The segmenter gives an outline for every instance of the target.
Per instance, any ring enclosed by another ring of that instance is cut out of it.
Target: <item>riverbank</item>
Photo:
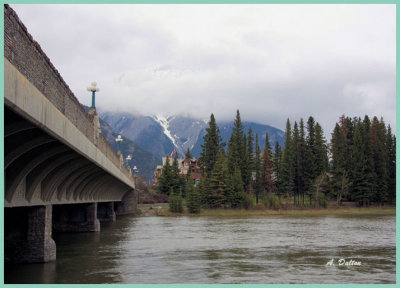
[[[278,210],[274,210],[264,209],[260,210],[230,209],[202,209],[199,214],[192,214],[187,212],[186,210],[182,213],[173,213],[169,211],[168,203],[161,203],[159,204],[139,204],[138,207],[139,211],[138,215],[146,217],[151,216],[182,216],[197,217],[202,216],[225,217],[270,216],[276,215],[299,216],[315,216],[338,215],[336,216],[344,215],[348,216],[369,215],[396,215],[396,207],[347,207],[319,209],[290,209],[286,210],[282,209]]]

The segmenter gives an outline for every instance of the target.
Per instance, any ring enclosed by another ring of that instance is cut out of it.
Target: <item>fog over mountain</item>
[[[207,120],[212,111],[218,121],[231,121],[238,107],[244,120],[284,129],[287,117],[293,122],[311,115],[322,125],[327,140],[341,114],[351,117],[369,115],[381,116],[396,130],[396,4],[294,5],[245,4],[231,5],[91,5],[11,4],[34,38],[38,42],[81,103],[90,104],[91,95],[85,89],[92,81],[96,81],[101,90],[96,99],[97,107],[109,110],[141,113],[147,115],[178,115],[183,111],[195,119]]]

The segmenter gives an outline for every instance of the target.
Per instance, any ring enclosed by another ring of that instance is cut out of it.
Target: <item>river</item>
[[[101,233],[58,234],[53,236],[57,246],[57,261],[45,264],[5,265],[5,283],[89,283],[93,284],[106,283],[290,283],[395,283],[396,250],[395,235],[395,216],[329,216],[307,217],[279,216],[219,218],[215,217],[140,217],[124,216],[118,218],[117,222],[103,225]],[[353,265],[340,265],[343,261]]]

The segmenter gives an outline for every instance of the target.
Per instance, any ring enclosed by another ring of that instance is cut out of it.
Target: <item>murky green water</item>
[[[342,217],[334,216],[312,217],[296,217],[280,216],[237,218],[189,217],[150,217],[136,218],[128,216],[119,218],[116,223],[103,225],[101,233],[65,234],[53,235],[57,245],[57,261],[52,263],[9,266],[5,266],[5,283],[219,283],[395,283],[395,216],[373,216]],[[358,266],[339,265],[340,258],[346,261],[360,262]],[[329,261],[335,265],[326,265]]]

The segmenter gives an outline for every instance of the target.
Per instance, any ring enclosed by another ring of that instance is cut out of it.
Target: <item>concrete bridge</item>
[[[4,174],[5,260],[15,262],[48,262],[56,259],[56,245],[52,238],[52,231],[73,232],[100,231],[100,221],[115,221],[116,215],[136,212],[136,199],[134,181],[130,169],[124,166],[122,155],[114,151],[101,133],[98,116],[93,108],[87,114],[39,45],[31,36],[16,14],[9,6],[5,4],[4,11]]]

